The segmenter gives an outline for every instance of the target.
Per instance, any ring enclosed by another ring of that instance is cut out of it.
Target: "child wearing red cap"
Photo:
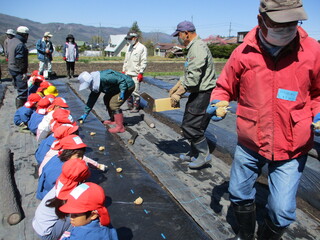
[[[68,195],[66,204],[65,204],[58,209],[62,212],[71,214],[70,217],[70,224],[75,227],[71,231],[69,237],[62,237],[61,240],[76,240],[85,240],[89,239],[102,240],[118,240],[116,229],[107,227],[110,223],[110,219],[108,211],[105,206],[105,194],[103,188],[94,183],[88,182],[80,185],[73,189]]]
[[[51,102],[46,98],[42,98],[38,103],[36,111],[32,114],[28,123],[28,127],[32,133],[36,135],[36,133],[38,126],[42,120],[46,113],[46,109],[51,105]]]
[[[40,165],[38,171],[39,177],[42,173],[42,170],[45,165],[49,162],[52,157],[58,154],[61,145],[58,144],[60,140],[67,136],[72,134],[74,135],[78,135],[78,126],[74,126],[69,124],[63,124],[55,129],[53,136],[56,139],[52,144],[50,148],[45,155],[42,161],[43,162],[38,162]],[[102,171],[104,171],[106,167],[104,164],[100,164],[92,159],[89,158],[85,156],[83,156],[83,160],[88,164]]]
[[[69,110],[61,108],[59,108],[54,111],[53,115],[53,119],[52,119],[50,124],[50,128],[52,132],[58,127],[62,125],[69,124],[75,126],[77,122],[74,122]],[[38,163],[40,164],[43,160],[47,152],[49,151],[52,144],[55,139],[52,134],[51,134],[41,142],[35,154],[35,157]]]
[[[63,232],[70,228],[70,219],[63,212],[59,211],[59,207],[64,204],[70,191],[76,187],[80,183],[87,179],[90,175],[90,171],[88,167],[85,162],[80,159],[71,159],[64,164],[62,168],[62,171],[54,186],[45,196],[37,208],[32,223],[34,229],[38,236],[42,239],[59,239]]]
[[[28,96],[28,99],[26,103],[21,107],[16,110],[14,117],[14,123],[15,125],[20,127],[21,132],[24,132],[21,130],[27,130],[27,125],[29,121],[37,106],[37,102],[42,99],[41,98],[38,94],[33,93]],[[28,132],[30,132],[29,129]]]
[[[59,141],[56,145],[56,149],[61,149],[58,155],[56,155],[50,159],[50,161],[43,167],[42,172],[38,180],[38,185],[36,197],[40,200],[44,199],[43,198],[54,185],[58,177],[61,174],[63,163],[71,159],[78,158],[82,159],[84,155],[87,146],[78,135],[68,135]]]
[[[35,71],[33,71],[32,74],[29,79],[27,83],[28,87],[28,94],[35,93],[36,93],[42,82],[46,80],[45,79],[42,75],[40,75]]]
[[[73,134],[78,135],[78,126],[74,126],[70,124],[65,124],[57,127],[54,133],[53,133],[41,142],[37,150],[36,149],[35,157],[38,163],[41,167],[39,167],[39,176],[41,175],[40,170],[45,164],[42,167],[41,165],[46,158],[47,158],[46,162],[48,162],[53,156],[58,154],[59,149],[55,150],[52,149],[58,141],[67,136]]]
[[[47,113],[42,120],[38,126],[37,133],[36,137],[38,142],[40,142],[44,139],[51,133],[50,124],[50,123],[53,118],[53,114],[56,109],[61,108],[68,108],[69,106],[64,98],[60,97],[56,97],[53,101],[51,105],[47,108]]]

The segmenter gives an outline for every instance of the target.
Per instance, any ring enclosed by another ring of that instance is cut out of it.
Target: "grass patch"
[[[146,72],[145,71],[144,76],[147,76],[155,78],[158,76],[179,76],[183,75],[183,74],[182,70],[181,72]]]

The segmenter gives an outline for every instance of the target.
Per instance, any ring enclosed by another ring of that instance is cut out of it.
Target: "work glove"
[[[320,136],[320,113],[318,113],[314,118],[312,125],[313,130],[315,135],[318,136]]]
[[[180,79],[169,91],[169,96],[171,97],[172,94],[177,91],[177,90],[181,84],[181,83]]]
[[[125,93],[124,92],[120,92],[120,94],[118,98],[118,102],[123,102],[125,97]]]
[[[6,62],[8,62],[8,58],[6,58]]]
[[[78,58],[74,59],[77,61],[80,59]]]
[[[144,81],[143,80],[143,73],[139,73],[137,76],[137,80],[140,82]]]
[[[77,120],[81,123],[83,123],[86,119],[88,115],[89,114],[84,114]]]
[[[63,60],[66,61],[68,59],[65,57],[63,57]]]
[[[120,72],[123,74],[125,74],[125,71]]]
[[[179,107],[180,103],[181,96],[186,92],[186,89],[183,87],[184,86],[180,84],[177,89],[173,94],[172,93],[170,97],[171,99],[171,106],[174,107]]]
[[[210,115],[212,120],[215,121],[219,121],[225,118],[227,111],[227,107],[229,106],[229,102],[227,101],[226,101],[215,100],[211,101],[206,110],[206,113]]]

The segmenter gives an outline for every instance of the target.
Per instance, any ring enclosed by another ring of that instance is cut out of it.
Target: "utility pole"
[[[101,22],[99,22],[99,38],[98,42],[99,40],[99,45],[100,51],[102,51],[101,42],[102,42],[101,29]]]
[[[231,23],[230,21],[229,28],[229,39],[231,36]]]

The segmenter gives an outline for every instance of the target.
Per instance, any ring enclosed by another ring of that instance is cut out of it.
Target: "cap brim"
[[[266,12],[266,13],[271,20],[277,23],[282,23],[298,21],[303,20],[307,20],[308,18],[306,13],[302,7],[298,8],[290,9],[287,10],[275,11]]]
[[[61,211],[67,213],[81,213],[89,211],[87,210],[89,209],[85,209],[80,207],[75,207],[73,203],[72,202],[72,201],[67,200],[66,204],[65,204],[58,209]]]
[[[172,34],[170,35],[174,37],[178,36],[178,35],[180,31],[176,31]]]

